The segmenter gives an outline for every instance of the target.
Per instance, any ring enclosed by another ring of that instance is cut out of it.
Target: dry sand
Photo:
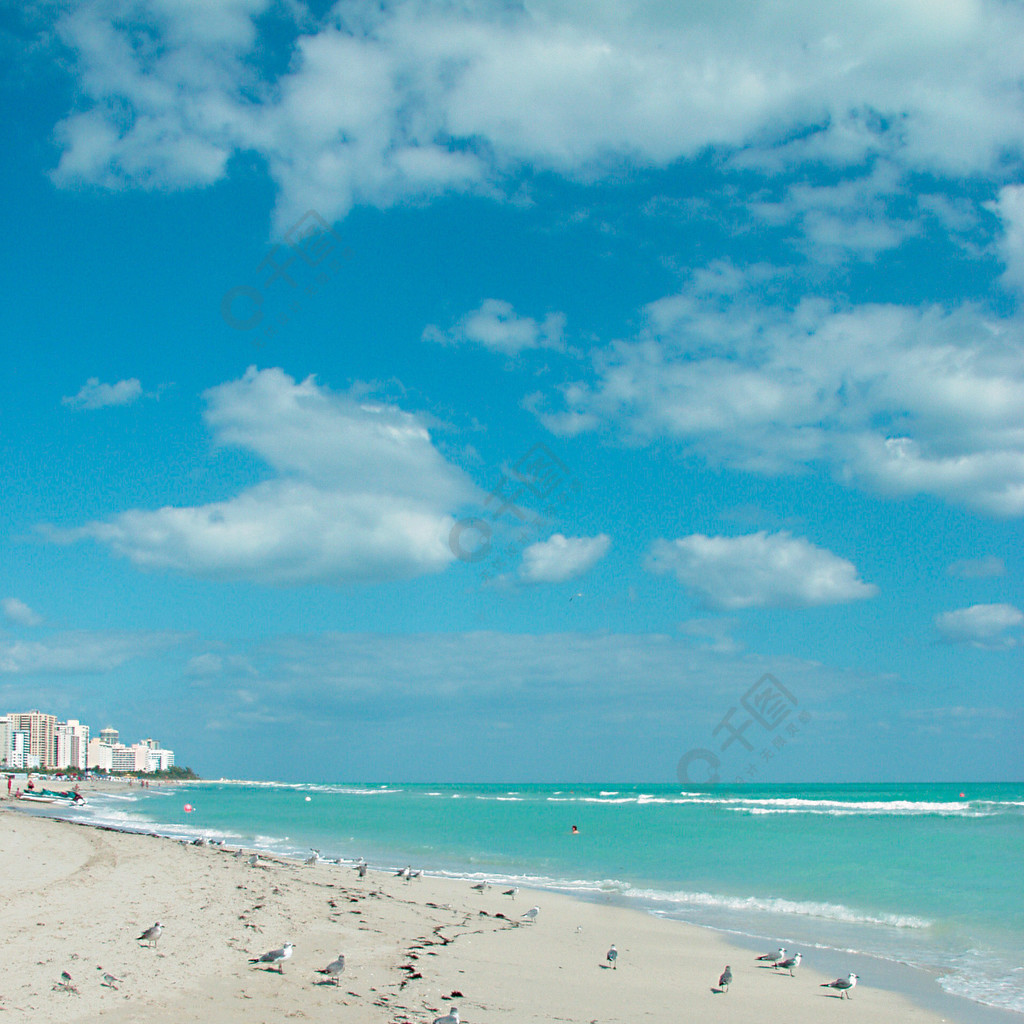
[[[818,985],[828,979],[801,966],[794,977],[757,965],[751,952],[728,945],[715,933],[632,910],[582,902],[563,895],[522,890],[514,903],[497,888],[476,894],[467,882],[425,877],[407,883],[389,873],[371,872],[361,881],[351,865],[305,865],[274,858],[255,868],[221,848],[187,846],[175,840],[116,832],[18,813],[5,801],[0,815],[0,1023],[66,1021],[278,1024],[283,1021],[430,1022],[457,1006],[466,1024],[554,1022],[670,1022],[874,1024],[879,1021],[933,1024],[941,1019],[894,994],[859,985],[849,1001]],[[296,948],[281,972],[248,961],[290,940]],[[338,987],[316,972],[344,952],[347,964]],[[156,920],[165,928],[155,949],[136,940]],[[735,980],[727,994],[714,991],[725,964],[731,965]],[[613,941],[619,949],[617,970],[608,969],[604,955]],[[542,908],[535,924],[519,924],[521,914],[535,904]],[[116,988],[102,984],[105,972],[121,979]],[[64,970],[72,977],[67,987],[60,985]]]

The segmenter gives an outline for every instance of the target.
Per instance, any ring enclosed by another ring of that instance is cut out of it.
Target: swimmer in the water
[[[573,825],[571,830],[573,835],[574,834],[578,834],[579,832],[577,825]]]

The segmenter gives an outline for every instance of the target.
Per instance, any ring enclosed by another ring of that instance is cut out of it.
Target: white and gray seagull
[[[509,896],[514,901],[518,893],[519,889],[515,886],[507,890],[503,891],[503,895]]]
[[[450,1010],[448,1014],[434,1019],[433,1024],[460,1024],[460,1018],[458,1008],[453,1006]]]
[[[521,915],[521,919],[530,922],[535,922],[539,914],[540,906],[535,906]]]
[[[156,922],[154,925],[147,929],[138,937],[136,941],[145,941],[151,943],[154,948],[164,928],[160,922]]]
[[[606,958],[612,969],[616,969],[618,954],[615,944],[612,944],[606,955]]]
[[[828,983],[822,983],[820,987],[829,987],[840,991],[840,998],[851,998],[849,993],[856,985],[858,979],[858,975],[851,972],[847,978],[840,978]]]
[[[784,960],[787,952],[785,947],[781,947],[775,952],[765,954],[757,957],[756,960],[770,963],[774,965],[777,961]]]
[[[721,990],[727,991],[730,984],[732,983],[733,977],[730,966],[727,964],[719,979],[718,985]]]
[[[331,979],[335,985],[339,985],[339,979],[345,968],[345,958],[344,954],[339,954],[337,958],[329,964],[324,969],[317,969],[317,973],[325,975]]]
[[[250,958],[249,963],[267,963],[272,967],[277,964],[278,973],[283,973],[283,962],[291,957],[294,946],[292,943],[288,942],[281,948],[270,951],[257,958]]]
[[[793,974],[795,968],[799,966],[802,960],[802,954],[799,952],[793,956],[774,964],[774,966],[780,969],[788,969],[792,977],[796,975]]]

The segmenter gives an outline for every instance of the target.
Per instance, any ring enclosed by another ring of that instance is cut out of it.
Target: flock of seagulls
[[[776,969],[788,970],[791,976],[795,976],[794,971],[802,963],[802,954],[798,952],[790,957],[785,947],[780,947],[777,951],[766,953],[755,958],[755,960]],[[827,987],[839,992],[841,998],[851,998],[850,992],[856,985],[859,976],[852,972],[845,978],[839,978],[830,982],[822,983],[820,987]],[[727,965],[718,980],[717,992],[727,992],[733,980],[731,966]],[[609,953],[609,959],[615,947]]]
[[[754,960],[775,969],[788,970],[792,977],[803,960],[800,952],[790,955],[784,946],[758,956]],[[287,942],[280,947],[248,960],[250,964],[267,965],[267,969],[283,973],[283,963],[292,957],[295,943]],[[326,977],[330,983],[338,986],[346,965],[345,954],[339,953],[335,959],[315,972]],[[829,988],[839,993],[839,998],[850,998],[859,976],[852,972],[847,976],[823,983],[820,987]],[[163,925],[158,921],[139,935],[136,940],[155,948],[163,931]],[[717,991],[726,993],[733,981],[733,973],[730,965],[726,965],[718,980]],[[460,1024],[459,1009],[453,1006],[446,1015],[434,1019],[433,1024]],[[70,974],[65,970],[54,988],[78,994]],[[97,966],[97,970],[103,972],[101,985],[116,990],[122,979]],[[618,949],[613,942],[606,954],[606,965],[613,970],[617,969]],[[422,875],[422,870],[414,871],[408,866],[396,872],[396,876],[408,882]],[[535,923],[540,913],[540,906],[533,906],[519,917],[523,923]],[[319,850],[312,850],[310,857],[305,860],[306,865],[314,865],[323,859]],[[354,866],[361,878],[365,877],[368,865],[361,857]],[[491,888],[490,882],[482,881],[470,887],[481,894]],[[514,901],[520,890],[516,885],[502,892]],[[252,867],[262,866],[257,853],[248,858]],[[235,852],[235,858],[244,856],[243,849]],[[582,929],[577,927],[576,931],[579,935]]]

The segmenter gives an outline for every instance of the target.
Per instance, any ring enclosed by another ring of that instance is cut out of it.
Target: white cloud
[[[466,314],[446,333],[431,324],[423,332],[423,339],[444,344],[471,343],[511,356],[527,349],[542,348],[561,349],[565,317],[560,313],[549,313],[541,324],[531,318],[517,315],[511,303],[495,299],[486,299],[479,308]]]
[[[95,522],[73,531],[47,531],[54,540],[96,539],[145,569],[168,569],[216,579],[244,579],[283,585],[317,582],[338,583],[404,578],[442,571],[454,558],[448,543],[455,508],[477,497],[471,481],[439,454],[421,420],[394,407],[359,400],[321,388],[312,377],[297,383],[280,369],[259,371],[251,367],[242,378],[208,390],[206,419],[219,443],[251,450],[269,464],[277,475],[227,499],[199,506],[126,511],[105,522]]]
[[[671,541],[657,539],[651,547],[645,566],[650,571],[661,574],[670,573],[684,586],[699,595],[709,606],[732,610],[751,607],[804,607],[841,603],[870,597],[877,593],[877,587],[861,581],[852,563],[785,531],[772,534],[760,532],[737,537],[693,535]]]
[[[92,410],[110,406],[127,405],[132,403],[142,396],[142,389],[140,381],[134,378],[121,380],[113,384],[101,383],[98,378],[92,377],[84,384],[76,395],[62,398],[62,403],[71,407]]]
[[[871,259],[880,252],[898,247],[905,239],[920,230],[916,222],[900,216],[891,209],[892,202],[903,197],[904,189],[893,166],[880,160],[870,173],[827,186],[800,183],[790,186],[784,198],[777,202],[754,201],[749,207],[754,215],[770,224],[787,226],[798,234],[797,244],[808,251],[816,262],[838,262],[850,255],[862,259]]]
[[[940,614],[935,619],[936,628],[944,640],[951,643],[964,643],[984,649],[1001,649],[1018,646],[1021,642],[1020,628],[1024,623],[1024,612],[1009,604],[980,604]]]
[[[997,214],[1003,223],[1004,231],[997,244],[997,248],[1006,266],[1002,279],[1008,286],[1024,291],[1024,186],[1018,185],[1004,186],[999,193],[998,200],[989,206]]]
[[[750,268],[743,283],[727,264],[696,271],[685,290],[646,306],[643,329],[634,337],[594,350],[592,378],[562,386],[560,407],[543,410],[535,398],[530,403],[549,430],[566,435],[608,424],[635,442],[670,437],[711,461],[766,473],[792,472],[814,463],[830,464],[838,478],[896,495],[927,493],[1004,517],[1024,514],[1024,325],[1016,321],[995,321],[971,305],[948,310],[876,304],[843,308],[821,298],[805,298],[793,309],[764,304],[758,294],[778,272],[764,267]]]
[[[120,666],[129,661],[157,653],[179,643],[181,638],[169,632],[139,633],[115,633],[76,631],[33,642],[0,642],[0,672],[12,675],[35,675],[51,673],[101,673]]]
[[[995,556],[986,556],[982,558],[958,560],[950,564],[947,568],[947,575],[964,579],[977,579],[1004,576],[1006,571],[1003,560]]]
[[[211,0],[205,5],[91,0],[60,19],[60,36],[74,56],[80,105],[57,128],[63,152],[54,178],[63,185],[78,181],[163,187],[202,186],[225,175],[231,153],[248,150],[262,155],[280,191],[279,228],[313,206],[328,219],[343,215],[355,202],[385,205],[403,197],[469,189],[485,191],[522,165],[590,179],[622,165],[662,166],[718,146],[767,171],[805,160],[857,167],[880,155],[897,167],[962,177],[986,171],[1024,148],[1024,107],[1018,57],[1024,46],[1024,11],[996,0],[950,0],[940,5],[911,0],[872,0],[854,7],[791,0],[751,9],[733,2],[683,5],[632,0],[581,4],[536,0],[511,8],[471,0],[455,8],[410,0],[382,6],[367,2],[336,5],[319,26],[291,26],[291,61],[286,72],[260,79],[261,47],[256,22],[270,0]],[[865,234],[860,245],[888,244]],[[288,32],[280,19],[265,31]]]
[[[0,602],[4,614],[9,621],[24,626],[38,626],[43,622],[43,618],[18,598],[9,597]]]
[[[581,576],[590,570],[607,552],[610,546],[610,536],[603,534],[593,537],[566,537],[561,534],[554,534],[547,540],[530,545],[524,550],[518,578],[527,583],[561,583]]]

